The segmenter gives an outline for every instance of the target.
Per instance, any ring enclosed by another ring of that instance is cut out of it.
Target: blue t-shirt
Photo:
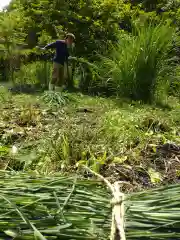
[[[64,64],[68,59],[69,55],[67,45],[65,41],[63,40],[57,40],[57,41],[47,45],[46,47],[45,45],[45,49],[54,49],[52,48],[56,49],[56,53],[53,59],[53,61],[60,64]]]

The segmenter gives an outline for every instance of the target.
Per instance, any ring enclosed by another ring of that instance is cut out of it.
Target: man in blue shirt
[[[57,41],[47,45],[43,48],[43,50],[52,49],[56,49],[56,53],[53,60],[53,67],[52,80],[49,85],[49,90],[55,90],[61,91],[64,83],[65,74],[65,70],[67,70],[67,66],[66,65],[68,60],[69,54],[68,48],[72,47],[74,40],[75,42],[75,37],[72,33],[68,33],[66,36],[65,40],[57,40]]]

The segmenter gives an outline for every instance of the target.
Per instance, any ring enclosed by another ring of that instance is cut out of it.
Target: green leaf
[[[113,162],[116,163],[120,163],[120,164],[124,163],[127,159],[127,156],[124,156],[120,157],[114,157],[114,158]]]
[[[0,146],[0,152],[9,153],[9,148],[5,146]]]
[[[149,177],[150,175],[151,182],[155,184],[156,183],[160,183],[162,181],[162,177],[160,173],[155,171],[153,168],[149,168],[148,171]]]

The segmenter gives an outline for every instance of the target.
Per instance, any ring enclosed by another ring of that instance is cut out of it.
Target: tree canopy
[[[78,56],[85,56],[88,58],[93,57],[94,54],[99,53],[104,53],[107,49],[110,43],[116,43],[118,34],[123,31],[128,32],[132,31],[134,21],[138,19],[143,24],[144,20],[157,21],[157,22],[164,18],[179,29],[180,21],[180,12],[179,8],[180,4],[179,0],[170,1],[166,0],[150,0],[143,1],[137,0],[130,0],[126,1],[120,0],[71,0],[57,0],[53,1],[49,0],[12,0],[5,13],[1,13],[1,25],[7,24],[9,31],[16,31],[17,34],[13,33],[10,37],[19,38],[20,33],[26,35],[24,42],[28,44],[29,48],[32,48],[38,44],[45,44],[53,39],[62,38],[66,32],[73,32],[76,36],[76,50]],[[14,26],[13,26],[8,22],[9,15],[15,19]],[[20,21],[18,24],[15,24],[18,13]],[[5,14],[8,17],[4,17]]]

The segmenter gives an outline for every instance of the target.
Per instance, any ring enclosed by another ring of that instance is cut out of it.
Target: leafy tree
[[[12,11],[7,13],[3,12],[0,16],[0,47],[2,50],[3,54],[3,58],[6,59],[5,65],[6,69],[6,76],[9,77],[9,73],[11,76],[12,81],[13,79],[13,69],[15,65],[17,62],[16,56],[17,56],[19,52],[18,48],[24,43],[26,35],[23,31],[21,19],[25,16],[18,11]]]
[[[169,22],[172,27],[176,27],[176,32],[173,36],[174,42],[173,50],[168,52],[171,56],[178,55],[179,43],[179,39],[180,13],[179,9],[180,5],[180,0],[105,0],[34,0],[12,0],[7,9],[7,14],[3,13],[1,20],[7,22],[10,15],[17,14],[17,16],[22,16],[20,22],[9,29],[8,39],[12,38],[16,45],[18,41],[26,43],[33,53],[35,45],[44,45],[51,41],[58,39],[63,38],[66,32],[73,32],[76,36],[76,56],[82,58],[93,64],[100,60],[100,56],[109,57],[112,47],[124,41],[124,36],[132,37],[136,37],[138,33],[137,29],[146,23],[154,23],[157,25],[164,19],[163,24]],[[83,75],[86,76],[81,83],[83,89],[88,89],[93,76],[97,76],[97,72],[93,72],[93,67],[91,68],[87,64],[83,63],[83,69],[87,73]],[[11,56],[10,49],[14,49],[14,43],[9,46],[8,40],[5,47]],[[22,34],[26,35],[26,38],[19,36],[17,36]],[[5,27],[1,30],[5,32]],[[36,50],[35,55],[39,54]]]
[[[119,30],[119,25],[121,21],[130,17],[131,13],[130,4],[126,4],[121,1],[92,0],[87,1],[77,0],[79,1],[69,0],[70,1],[60,0],[53,1],[47,0],[30,0],[26,1],[18,0],[13,0],[7,11],[12,11],[12,9],[20,9],[24,12],[25,16],[31,18],[31,28],[27,27],[28,31],[28,36],[33,35],[32,40],[28,41],[28,44],[32,47],[36,45],[38,41],[38,37],[42,35],[41,31],[46,31],[54,39],[58,38],[63,36],[65,32],[73,32],[76,36],[77,41],[76,46],[78,56],[84,56],[89,57],[97,53],[104,53],[107,49],[108,43],[117,41],[117,33]],[[32,41],[36,39],[36,43]]]

